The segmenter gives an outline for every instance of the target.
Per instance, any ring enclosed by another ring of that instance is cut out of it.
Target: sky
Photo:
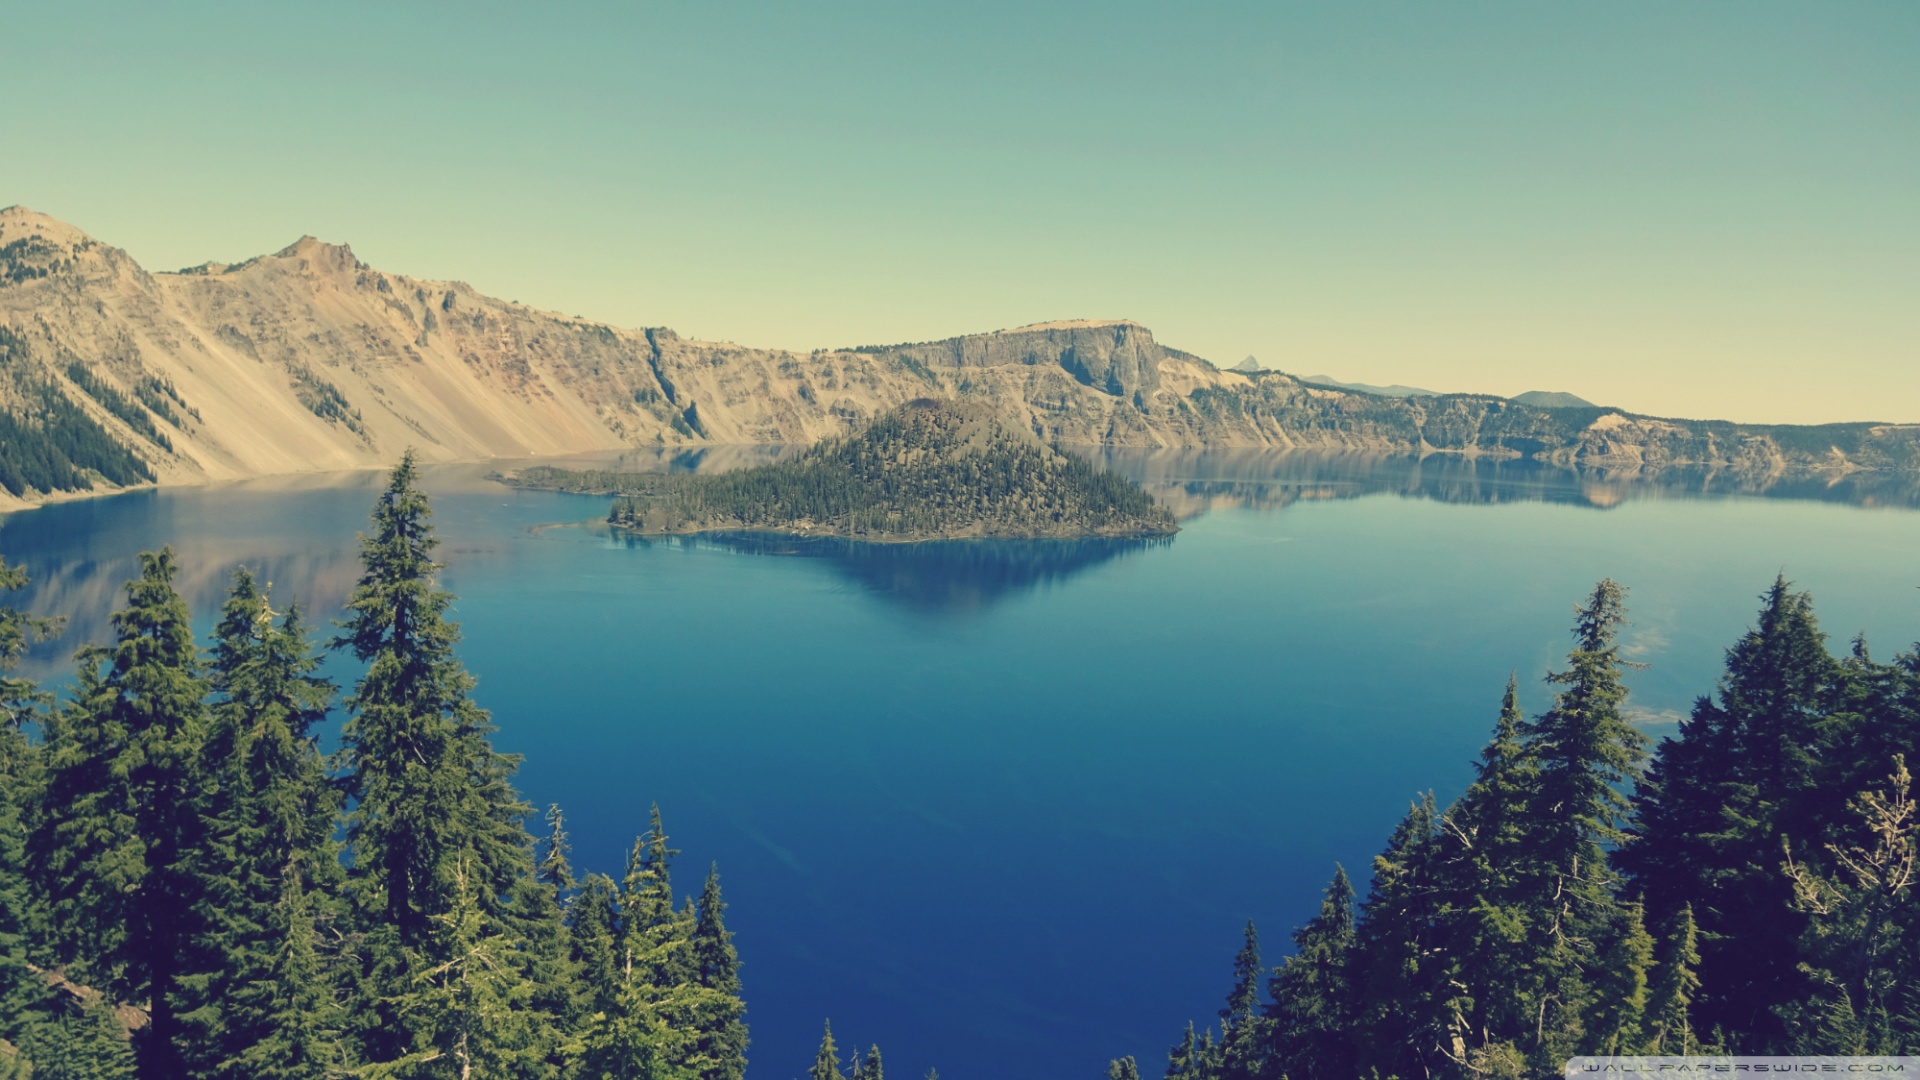
[[[1134,318],[1164,342],[1228,366],[1249,355],[1278,370],[1454,391],[1560,390],[1645,413],[1772,422],[1920,421],[1920,6],[1912,3],[1302,4],[971,3],[749,4],[715,3],[10,4],[1,67],[0,205],[19,203],[67,220],[156,270],[247,258],[313,233],[390,272],[467,281],[487,294],[626,326],[669,326],[690,337],[799,349],[934,339],[1061,318]]]

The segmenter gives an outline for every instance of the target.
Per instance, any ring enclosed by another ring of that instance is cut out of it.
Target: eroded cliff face
[[[1629,417],[1612,410],[1536,409],[1485,396],[1391,399],[1306,385],[1285,374],[1228,372],[1157,342],[1147,328],[1127,321],[1067,321],[925,343],[802,353],[687,340],[665,329],[626,330],[487,297],[465,285],[384,273],[358,260],[349,248],[304,238],[272,256],[152,274],[124,253],[54,219],[18,207],[0,211],[0,327],[13,336],[0,375],[0,404],[21,411],[27,385],[52,386],[147,461],[163,484],[383,465],[411,446],[427,461],[522,457],[638,447],[813,442],[914,398],[976,397],[1046,438],[1123,447],[1263,447],[1534,456],[1558,462],[1705,463],[1755,467],[1915,467],[1916,429],[1908,427],[1755,428]],[[157,439],[92,397],[73,377],[75,366],[131,398],[148,386],[166,390]],[[31,491],[19,499],[0,494],[0,508],[40,497]]]

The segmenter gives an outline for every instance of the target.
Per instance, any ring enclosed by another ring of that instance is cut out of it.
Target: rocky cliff
[[[1610,409],[1537,409],[1482,395],[1401,400],[1308,385],[1281,372],[1230,372],[1156,342],[1148,329],[1128,321],[1062,321],[929,343],[793,352],[687,340],[664,328],[628,330],[486,297],[466,285],[388,274],[362,263],[349,248],[305,238],[272,255],[160,274],[55,219],[17,207],[0,211],[0,435],[0,509],[38,500],[51,491],[142,482],[180,483],[388,464],[410,445],[427,461],[538,456],[630,447],[814,442],[915,398],[974,397],[1050,440],[1129,447],[1274,447],[1529,456],[1559,462],[1653,465],[1699,463],[1751,469],[1920,467],[1920,427],[1862,424],[1790,429],[1635,417]]]

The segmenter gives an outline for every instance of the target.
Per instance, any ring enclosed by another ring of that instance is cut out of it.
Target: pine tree
[[[111,1002],[102,993],[90,991],[77,1013],[67,1013],[32,1027],[21,1053],[31,1064],[28,1074],[34,1080],[132,1080],[135,1076],[135,1055]]]
[[[1634,933],[1615,894],[1617,879],[1606,859],[1606,846],[1620,841],[1626,801],[1618,789],[1636,778],[1646,738],[1625,719],[1624,662],[1619,655],[1618,630],[1625,623],[1623,587],[1603,579],[1577,614],[1567,670],[1550,675],[1547,681],[1560,687],[1552,707],[1527,726],[1527,751],[1539,764],[1530,812],[1527,863],[1542,869],[1524,916],[1545,939],[1537,951],[1544,994],[1535,1038],[1527,1047],[1527,1057],[1539,1069],[1556,1069],[1582,1046],[1589,1023],[1586,1011],[1596,1007],[1593,967],[1605,950]]]
[[[449,934],[465,924],[451,919],[457,891],[467,890],[482,922],[476,940],[494,942],[507,930],[503,910],[517,880],[532,872],[524,818],[528,810],[510,784],[519,759],[493,750],[490,718],[470,698],[473,680],[456,658],[457,627],[444,617],[453,597],[436,587],[429,500],[416,486],[416,470],[411,453],[393,471],[360,544],[364,572],[348,603],[348,614],[336,643],[368,668],[345,703],[349,713],[337,762],[352,809],[345,819],[353,872],[349,889],[366,933],[366,985],[372,1007],[361,1013],[366,1056],[376,1062],[399,1060],[421,1044],[440,1045],[450,1034],[420,1026],[447,1021],[444,1013],[397,1014],[391,1011],[423,977],[420,965],[436,971],[457,960]]]
[[[1140,1076],[1137,1063],[1134,1057],[1130,1055],[1110,1061],[1108,1072],[1108,1080],[1140,1080]],[[937,1074],[929,1073],[930,1079]]]
[[[591,874],[584,880],[581,890],[569,906],[568,917],[570,956],[580,975],[581,992],[576,1007],[583,1016],[611,1013],[621,981],[622,965],[618,937],[618,891],[611,879],[601,874]],[[573,1026],[579,1028],[581,1021],[577,1019]]]
[[[1546,972],[1539,953],[1543,938],[1537,899],[1552,868],[1541,865],[1531,839],[1538,823],[1532,808],[1539,777],[1538,764],[1523,739],[1525,721],[1518,704],[1516,679],[1509,678],[1492,738],[1482,752],[1474,781],[1442,818],[1440,876],[1448,910],[1441,929],[1442,947],[1456,958],[1457,993],[1449,1007],[1451,1054],[1457,1061],[1496,1044],[1523,1041],[1536,1030],[1539,1007],[1547,995]]]
[[[581,971],[575,960],[562,895],[574,888],[563,817],[557,804],[547,811],[548,835],[544,854],[536,861],[529,855],[536,872],[517,878],[510,891],[505,921],[513,937],[521,943],[519,953],[530,988],[528,1021],[534,1042],[544,1049],[545,1059],[540,1068],[528,1070],[527,1077],[556,1076],[564,1069],[563,1034],[577,1027],[584,1016]]]
[[[268,965],[252,979],[235,981],[221,1007],[239,1017],[257,1018],[258,1033],[247,1040],[225,1040],[232,1056],[217,1062],[218,1074],[246,1080],[319,1080],[350,1075],[353,1063],[344,1009],[317,941],[318,935],[306,886],[299,869],[290,865],[283,876],[281,896],[265,929],[273,945]]]
[[[1170,1049],[1166,1080],[1217,1080],[1219,1073],[1219,1062],[1210,1030],[1197,1036],[1193,1023],[1189,1022],[1182,1041]]]
[[[26,730],[52,698],[30,681],[10,674],[32,643],[47,638],[59,629],[60,621],[37,617],[0,603],[0,1038],[20,1041],[27,1012],[40,995],[41,981],[30,968],[34,940],[45,937],[45,924],[38,893],[29,884],[26,853],[28,837],[43,779],[42,756]],[[0,561],[0,593],[22,590],[30,583],[24,569]]]
[[[190,1049],[185,1058],[191,1076],[211,1078],[250,1078],[262,1066],[246,1065],[248,1048],[264,1040],[284,1040],[289,1010],[333,999],[332,971],[317,961],[286,969],[319,981],[314,985],[273,986],[273,993],[256,992],[284,962],[290,934],[307,938],[296,947],[312,951],[314,913],[310,896],[322,897],[321,921],[334,921],[324,898],[337,891],[341,877],[333,829],[338,800],[312,732],[332,703],[333,685],[316,674],[319,664],[294,606],[276,624],[268,595],[245,569],[238,570],[214,638],[210,681],[215,693],[201,764],[208,779],[199,806],[205,838],[186,861],[200,902],[176,999]],[[289,904],[297,907],[300,929],[287,925]]]
[[[549,1049],[542,1043],[538,1014],[530,1007],[532,991],[514,940],[483,912],[476,884],[463,862],[453,869],[453,893],[449,910],[433,917],[441,932],[422,938],[425,947],[407,958],[415,983],[382,1005],[406,1023],[414,1038],[407,1052],[373,1074],[457,1080],[504,1080],[540,1074]],[[607,1076],[631,1076],[611,1071]]]
[[[863,1062],[857,1061],[849,1080],[885,1080],[881,1054],[877,1045],[871,1045]]]
[[[1822,1053],[1899,1053],[1920,1033],[1911,1029],[1901,1002],[1911,978],[1909,925],[1915,916],[1915,882],[1920,873],[1920,811],[1913,799],[1911,777],[1903,756],[1896,755],[1884,787],[1861,792],[1852,803],[1857,823],[1852,844],[1829,843],[1828,854],[1837,871],[1824,877],[1799,861],[1789,846],[1783,868],[1793,887],[1795,907],[1810,917],[1801,945],[1804,967],[1823,992],[1811,1003],[1797,1003],[1784,1010],[1797,1045]]]
[[[1250,919],[1244,930],[1244,942],[1234,961],[1234,984],[1219,1015],[1222,1022],[1219,1059],[1220,1080],[1255,1080],[1262,1068],[1265,1035],[1259,998],[1259,983],[1264,970],[1260,962],[1257,931]]]
[[[537,865],[535,878],[554,889],[557,896],[563,899],[571,894],[577,886],[570,864],[571,851],[570,838],[565,828],[564,816],[558,803],[550,804],[547,814],[548,838],[546,852]]]
[[[694,982],[693,933],[695,920],[676,908],[670,873],[671,859],[681,852],[670,848],[657,804],[651,808],[649,830],[635,844],[621,892],[621,947],[630,962],[641,965],[646,977],[656,985],[664,987]]]
[[[1360,1066],[1386,1075],[1429,1075],[1442,1070],[1449,1036],[1449,1006],[1452,996],[1451,957],[1441,950],[1437,932],[1444,916],[1438,871],[1440,853],[1438,814],[1430,793],[1417,800],[1390,837],[1385,850],[1375,858],[1372,883],[1356,933],[1355,992],[1364,1006],[1356,1011],[1355,1033],[1361,1048]]]
[[[722,898],[717,865],[711,866],[700,899],[692,940],[694,965],[699,985],[717,994],[717,1008],[699,1018],[700,1046],[702,1054],[715,1062],[714,1067],[703,1074],[703,1080],[743,1080],[748,1039],[738,957],[723,917],[726,904]]]
[[[822,1042],[816,1056],[816,1060],[809,1072],[809,1080],[848,1080],[839,1068],[838,1051],[832,1035],[830,1021],[825,1024]]]
[[[1295,952],[1274,972],[1269,984],[1271,1001],[1267,1009],[1269,1075],[1294,1080],[1344,1080],[1359,1075],[1353,1038],[1355,1004],[1352,982],[1355,943],[1354,892],[1343,868],[1337,867],[1316,917],[1293,933]]]
[[[1702,1025],[1739,1032],[1745,1048],[1793,1051],[1777,1014],[1786,1003],[1806,996],[1811,990],[1797,966],[1796,945],[1807,919],[1791,905],[1791,884],[1777,871],[1782,842],[1818,852],[1824,826],[1843,815],[1840,803],[1826,804],[1820,789],[1851,790],[1850,778],[1820,777],[1815,755],[1847,682],[1843,668],[1829,653],[1806,593],[1795,593],[1782,576],[1764,597],[1756,626],[1728,651],[1716,698],[1699,699],[1677,740],[1665,740],[1636,795],[1636,827],[1619,857],[1657,918],[1668,919],[1689,905],[1699,919],[1702,995],[1694,1009]]]
[[[699,983],[693,958],[693,938],[697,917],[692,906],[676,910],[670,877],[671,850],[656,806],[647,833],[637,840],[619,896],[619,915],[614,936],[614,991],[603,1009],[590,1018],[580,1042],[584,1075],[704,1077],[725,1068],[722,1049],[709,1039],[702,1021],[724,1013],[729,997]],[[592,879],[580,898],[585,901],[596,892]],[[593,957],[588,957],[588,975],[593,978]],[[576,941],[582,920],[576,915]]]
[[[173,1002],[196,900],[186,858],[199,841],[199,752],[206,725],[204,698],[207,692],[185,602],[173,588],[174,558],[170,549],[141,554],[142,575],[127,585],[128,607],[114,614],[115,644],[83,649],[73,702],[46,724],[46,782],[31,846],[49,908],[57,959],[83,972],[89,982],[116,998],[150,1002],[152,1018],[138,1039],[143,1077],[172,1077],[180,1074],[179,1029]]]
[[[1664,954],[1659,962],[1649,1000],[1647,1051],[1653,1054],[1693,1055],[1702,1049],[1695,1036],[1691,1016],[1692,1005],[1701,986],[1697,971],[1700,959],[1697,949],[1697,928],[1690,905],[1684,905],[1674,918],[1668,934]]]
[[[1644,908],[1636,903],[1627,906],[1621,929],[1608,944],[1594,977],[1596,1002],[1588,1028],[1586,1043],[1594,1052],[1610,1056],[1638,1053],[1642,1048],[1649,993],[1648,974],[1653,965],[1654,941],[1644,928]]]

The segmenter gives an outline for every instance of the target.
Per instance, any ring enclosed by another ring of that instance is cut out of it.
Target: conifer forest
[[[285,1080],[332,1077],[743,1080],[748,1060],[747,1006],[716,867],[692,890],[675,890],[671,840],[658,807],[643,824],[621,877],[574,871],[561,807],[536,812],[514,789],[518,758],[495,750],[438,583],[431,510],[410,457],[393,470],[361,541],[361,576],[338,620],[317,621],[238,568],[209,641],[196,641],[170,549],[147,553],[112,620],[113,641],[78,649],[74,682],[61,696],[7,673],[0,688],[0,1076],[14,1080]],[[1123,1056],[1107,1064],[1109,1080],[1329,1080],[1554,1076],[1576,1054],[1905,1053],[1920,1047],[1920,905],[1915,905],[1916,825],[1909,760],[1920,737],[1920,652],[1875,660],[1862,639],[1836,654],[1816,622],[1812,599],[1781,577],[1764,594],[1753,628],[1726,650],[1724,674],[1673,736],[1652,746],[1627,709],[1626,588],[1602,580],[1576,610],[1570,651],[1531,713],[1523,685],[1509,680],[1470,785],[1449,805],[1418,795],[1358,886],[1341,867],[1271,967],[1249,922],[1219,1015],[1176,1028],[1166,1064]],[[842,1048],[827,1025],[809,1080],[884,1080],[880,1048]],[[0,606],[0,657],[10,672],[31,644],[60,634],[58,622]],[[325,649],[351,657],[359,677],[343,688],[320,673]],[[332,712],[344,717],[335,751],[324,754],[318,730]],[[23,589],[31,568],[0,564],[0,590]],[[796,1075],[806,1062],[762,1062],[756,1075]]]

